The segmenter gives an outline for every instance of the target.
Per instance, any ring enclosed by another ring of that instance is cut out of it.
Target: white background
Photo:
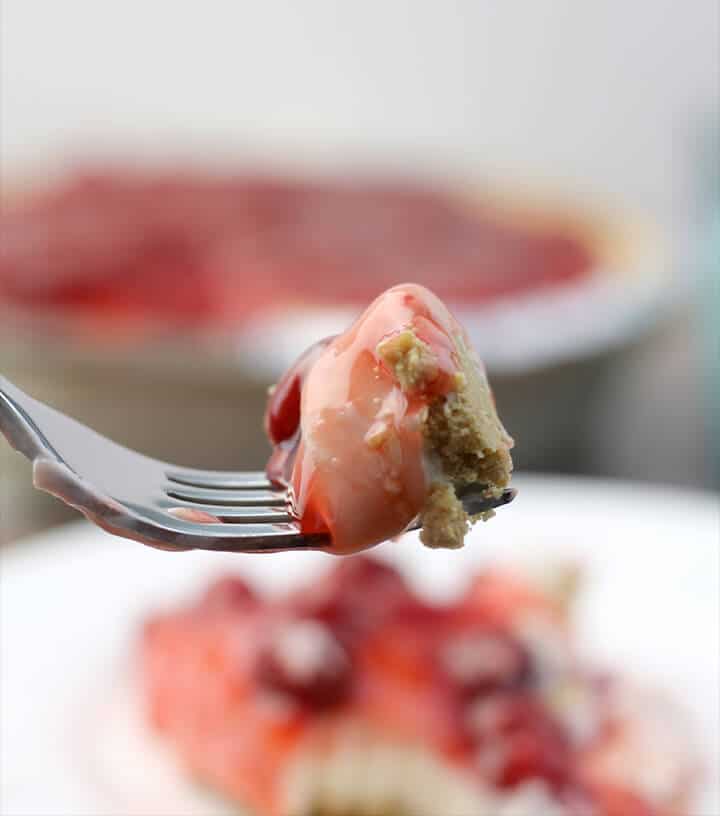
[[[203,155],[292,155],[295,160],[365,160],[434,169],[536,177],[591,190],[669,218],[679,215],[690,200],[697,142],[704,118],[717,107],[718,7],[716,0],[408,0],[210,0],[201,3],[178,0],[63,0],[4,0],[2,12],[2,169],[11,175],[66,154],[119,148],[166,152],[168,144]]]

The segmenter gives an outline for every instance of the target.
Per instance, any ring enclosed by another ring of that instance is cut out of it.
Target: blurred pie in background
[[[186,170],[176,172],[109,168],[71,174],[50,188],[6,204],[2,219],[3,243],[0,264],[0,298],[5,307],[37,315],[50,312],[68,316],[67,331],[95,330],[102,338],[128,330],[150,332],[170,328],[236,326],[256,313],[298,303],[362,305],[390,286],[410,280],[433,288],[443,300],[458,303],[481,303],[524,292],[542,290],[588,277],[599,263],[597,247],[571,223],[519,223],[485,200],[409,182],[378,181],[304,180],[251,174],[213,175]]]

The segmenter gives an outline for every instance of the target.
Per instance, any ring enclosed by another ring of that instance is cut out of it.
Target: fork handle
[[[44,412],[53,410],[30,397],[5,378],[0,375],[0,430],[5,436],[11,446],[32,461],[39,456],[53,454],[57,460],[62,461],[60,457],[30,416],[29,409],[34,409]]]

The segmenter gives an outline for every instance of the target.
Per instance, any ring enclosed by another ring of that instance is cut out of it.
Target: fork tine
[[[115,529],[110,531],[133,538],[139,537],[134,533],[140,533],[140,539],[147,544],[149,539],[159,542],[160,547],[169,542],[174,547],[186,547],[206,550],[251,553],[271,552],[286,550],[326,549],[330,543],[327,534],[303,534],[297,523],[249,523],[241,525],[217,523],[187,522],[161,511],[152,511],[144,514],[146,521],[139,517],[137,526],[130,535],[127,531]]]
[[[297,550],[326,550],[330,543],[327,536],[319,534],[312,535],[302,534],[295,528],[286,530],[278,529],[278,525],[253,525],[249,535],[244,532],[249,525],[242,527],[243,533],[238,534],[236,525],[209,525],[202,525],[202,543],[194,536],[187,538],[193,548],[205,550],[250,553],[258,553]]]
[[[247,472],[219,471],[191,469],[169,470],[166,475],[168,480],[177,484],[193,487],[233,490],[269,490],[273,487],[263,471]]]
[[[131,518],[125,514],[112,518],[102,515],[95,516],[86,513],[88,518],[111,534],[135,540],[160,549],[178,551],[194,549],[251,554],[295,550],[325,550],[330,543],[327,536],[318,534],[312,535],[302,534],[297,525],[281,523],[259,523],[242,525],[194,522],[190,523],[172,517],[164,513],[153,516]]]
[[[186,486],[171,482],[166,488],[167,495],[180,500],[193,503],[234,506],[278,506],[287,504],[287,498],[284,491],[276,490],[219,490]]]
[[[208,514],[221,520],[238,524],[257,523],[290,523],[294,520],[291,515],[283,509],[277,508],[257,507],[221,506],[209,504],[188,503],[184,505],[168,503],[167,510],[185,509]]]

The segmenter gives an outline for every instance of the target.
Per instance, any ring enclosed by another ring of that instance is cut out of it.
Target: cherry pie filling
[[[646,798],[629,784],[605,777],[597,760],[623,724],[615,721],[606,702],[613,682],[579,667],[569,644],[566,611],[561,603],[510,572],[489,569],[476,577],[465,594],[455,602],[438,606],[418,598],[393,567],[363,555],[342,560],[315,584],[278,599],[259,598],[240,577],[221,578],[191,607],[154,618],[146,624],[143,641],[144,675],[152,724],[172,741],[190,770],[229,795],[270,816],[284,816],[283,783],[288,766],[313,734],[332,747],[332,735],[349,722],[357,722],[396,742],[423,745],[478,784],[501,793],[538,781],[569,816],[665,816],[680,812]],[[549,692],[569,680],[581,687],[594,724],[579,736]],[[527,620],[541,623],[564,653],[565,667],[549,675],[541,647],[524,633]]]

